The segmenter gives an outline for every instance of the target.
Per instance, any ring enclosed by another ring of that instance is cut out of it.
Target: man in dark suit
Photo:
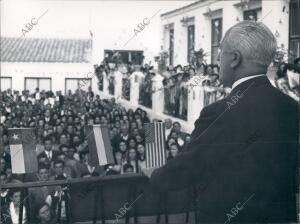
[[[42,157],[47,157],[51,163],[57,159],[59,152],[54,150],[53,151],[53,146],[52,139],[49,137],[47,137],[44,141],[45,146],[45,150],[37,156],[39,157],[37,158]]]
[[[197,209],[198,217],[197,223],[224,223],[233,222],[242,223],[249,222],[271,223],[296,222],[296,194],[298,186],[298,127],[298,106],[296,101],[282,93],[271,85],[266,75],[268,66],[271,62],[276,50],[276,41],[270,30],[263,24],[250,21],[245,21],[235,25],[227,31],[221,44],[220,61],[220,78],[224,86],[232,87],[232,91],[228,97],[204,108],[195,124],[195,128],[192,134],[191,143],[186,146],[180,154],[161,168],[154,170],[150,180],[154,188],[159,191],[168,191],[186,188],[192,186],[196,186],[198,197]]]
[[[80,163],[78,164],[77,173],[78,171],[77,175],[78,177],[82,177],[84,173],[84,175],[89,174],[92,176],[98,176],[103,175],[104,171],[104,167],[102,166],[97,166],[95,167],[90,164],[89,156],[89,152],[87,151],[81,151],[79,155],[80,159]]]

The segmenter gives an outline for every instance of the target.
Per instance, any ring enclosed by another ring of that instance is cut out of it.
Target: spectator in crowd
[[[184,143],[182,147],[183,148],[187,146],[185,145],[188,145],[191,141],[191,135],[190,134],[186,134],[184,139]]]
[[[11,165],[7,166],[6,168],[7,182],[14,182],[17,180],[15,180],[13,175],[12,174],[12,170]]]
[[[1,210],[4,212],[2,221],[3,223],[7,223],[18,224],[19,222],[19,215],[21,207],[21,203],[22,205],[23,203],[21,200],[21,191],[17,189],[15,189],[10,191],[10,201],[9,206],[5,209],[1,207]],[[23,210],[22,224],[27,224],[27,215],[25,206],[23,205],[22,211]]]
[[[146,157],[145,146],[142,144],[138,144],[137,147],[137,154],[138,168],[139,173],[141,170],[146,168]]]
[[[179,145],[176,143],[171,143],[169,151],[168,150],[168,155],[167,160],[171,160],[172,159],[176,156],[177,156],[177,155],[179,151]]]
[[[104,171],[100,166],[96,167],[91,165],[90,163],[89,156],[89,152],[87,151],[81,151],[79,155],[80,159],[80,163],[78,167],[78,175],[76,176],[80,176],[84,173],[88,173],[92,176],[97,176],[101,175]]]
[[[66,167],[69,167],[71,171],[71,175],[72,177],[76,177],[78,173],[78,168],[80,163],[79,160],[79,155],[76,152],[76,158],[77,156],[78,160],[76,159],[75,158],[75,152],[76,150],[74,146],[72,145],[71,144],[68,148],[68,152],[67,150],[66,155],[65,163]]]
[[[125,142],[125,144],[128,144],[129,138],[129,131],[127,126],[125,125],[124,124],[121,128],[121,131],[119,135],[117,135],[116,143]]]
[[[1,159],[0,168],[1,168],[1,172],[5,172],[6,168],[6,161],[3,156]]]
[[[172,120],[168,118],[169,119],[166,119],[164,123],[165,123],[165,134],[166,140],[168,138],[172,130]]]
[[[50,162],[52,162],[56,160],[59,152],[54,150],[53,151],[53,146],[52,139],[50,137],[46,137],[48,138],[45,138],[44,143],[44,151],[39,154],[39,157],[47,157]]]
[[[10,200],[9,193],[9,189],[5,189],[1,188],[1,207],[0,207],[3,211],[8,207]],[[5,172],[1,172],[0,177],[0,183],[1,185],[6,183],[7,181],[7,176]],[[1,213],[1,220],[3,220],[4,219],[2,212]]]
[[[115,163],[114,165],[110,165],[106,170],[106,174],[110,175],[115,174],[122,174],[123,172],[123,166],[125,163],[123,159],[123,156],[121,152],[119,151],[118,151],[114,153]]]
[[[167,146],[169,150],[172,143],[177,143],[178,144],[177,138],[175,137],[173,137],[170,135],[167,140]]]
[[[283,62],[278,65],[278,69],[276,73],[275,79],[275,83],[274,85],[284,93],[288,95],[297,101],[299,101],[300,97],[300,83],[299,81],[300,77],[300,73],[299,58],[298,58],[294,60],[294,64],[288,63],[290,64]]]
[[[138,169],[137,160],[137,153],[135,148],[130,148],[128,151],[127,158],[127,162],[124,166],[127,164],[130,164],[133,168],[133,172],[136,173],[137,173]]]
[[[4,184],[7,182],[7,174],[6,173],[1,171],[0,176],[0,181],[3,185]]]
[[[124,162],[126,161],[127,153],[127,145],[126,141],[120,141],[119,146],[119,152],[120,152],[122,156],[122,160],[120,161]]]
[[[51,210],[49,205],[45,203],[42,203],[38,209],[37,216],[38,222],[41,224],[53,224],[57,223],[54,215],[52,211]]]
[[[181,131],[181,126],[179,122],[174,122],[173,124],[173,128],[171,133],[170,136],[175,138],[180,146],[183,146],[184,142],[184,135]]]
[[[53,168],[55,173],[54,178],[56,180],[61,180],[72,179],[72,177],[68,174],[65,172],[65,162],[61,160],[55,160],[53,164]]]
[[[43,187],[39,187],[29,188],[29,193],[32,204],[45,203],[49,203],[47,204],[51,205],[52,197],[53,194],[54,196],[55,188],[56,187],[50,186],[45,186]],[[38,177],[39,181],[45,182],[49,180],[53,180],[53,179],[52,175],[50,178],[50,174],[49,167],[43,164],[39,164]]]
[[[125,164],[123,168],[124,169],[124,173],[133,173],[134,171],[134,167],[133,166],[129,164]]]
[[[140,96],[139,100],[140,104],[141,104],[147,107],[152,107],[152,79],[155,75],[155,73],[148,71],[146,71],[144,72],[145,76],[144,81],[140,86]]]
[[[61,186],[56,186],[55,188],[55,192],[52,198],[51,202],[51,206],[55,211],[55,215],[60,218],[59,219],[61,222],[66,223],[68,219],[68,213],[70,197],[68,193],[68,187],[64,185]],[[70,179],[64,171],[64,162],[60,160],[58,160],[54,162],[55,175],[54,178],[56,180],[63,180]]]

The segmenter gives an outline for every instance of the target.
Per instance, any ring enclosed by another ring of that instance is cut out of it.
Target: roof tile
[[[43,62],[54,63],[58,62],[63,63],[88,63],[92,52],[92,39],[68,39],[46,38],[19,38],[1,37],[1,62]]]

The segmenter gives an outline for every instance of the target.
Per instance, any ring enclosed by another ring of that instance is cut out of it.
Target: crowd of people
[[[1,157],[1,184],[39,181],[62,180],[76,178],[88,178],[94,176],[111,175],[127,173],[139,173],[145,166],[145,147],[144,124],[151,122],[146,112],[139,108],[135,110],[127,109],[116,103],[114,99],[102,99],[89,88],[88,92],[78,89],[73,94],[70,90],[65,96],[60,92],[42,91],[38,89],[33,93],[27,91],[13,91],[9,89],[0,93],[1,143],[0,147]],[[69,209],[68,204],[70,197],[68,190],[61,186],[53,187],[52,186],[30,188],[28,199],[33,210],[30,215],[38,223],[55,223],[56,219],[67,222]],[[38,165],[37,173],[21,174],[12,174],[12,167],[8,128],[33,128],[35,132],[36,149]],[[85,126],[94,124],[104,124],[109,126],[111,142],[115,163],[104,166],[92,166],[90,162],[88,139]],[[16,189],[12,190],[1,189],[1,223],[17,223],[18,215],[20,211],[21,191]],[[167,119],[165,122],[167,154],[168,160],[172,159],[190,140],[190,135],[182,133],[180,123]],[[23,224],[28,219],[25,206],[23,212]]]
[[[172,68],[168,67],[166,74],[167,77],[163,80],[165,103],[165,113],[184,119],[187,119],[188,99],[188,93],[193,90],[193,87],[197,86],[201,86],[205,87],[204,106],[210,104],[225,97],[228,92],[221,85],[219,81],[219,69],[218,65],[209,64],[209,65],[202,63],[200,66],[196,67],[190,65],[182,67],[181,65],[177,65],[176,67]]]
[[[299,102],[300,98],[300,86],[299,82],[300,78],[300,59],[298,58],[294,60],[294,63],[287,63],[283,62],[278,65],[278,69],[276,73],[275,80],[275,86],[280,89],[280,90],[294,99]]]
[[[174,67],[172,66],[168,66],[166,71],[161,74],[164,78],[163,83],[163,88],[158,91],[164,91],[164,99],[165,105],[164,112],[177,118],[187,119],[187,102],[188,92],[196,85],[200,85],[205,87],[204,105],[207,105],[225,97],[228,91],[221,86],[219,80],[219,69],[218,65],[203,63],[197,66],[190,65],[186,66],[178,65]],[[117,68],[123,74],[122,81],[122,97],[125,99],[130,100],[130,78],[133,72],[136,71],[136,66],[131,64],[123,65],[125,64],[109,63],[105,59],[95,70],[99,80],[99,89],[103,91],[103,81],[104,75],[106,75],[109,83],[108,88],[110,94],[114,95],[115,79],[113,70],[114,72]],[[153,93],[152,80],[156,73],[151,65],[146,64],[137,68],[143,75],[143,80],[140,84],[139,93],[139,104],[152,109],[152,95]],[[198,82],[197,77],[202,81]]]
[[[0,112],[1,124],[0,128],[1,176],[1,183],[17,183],[37,181],[63,180],[77,178],[87,178],[96,176],[143,172],[146,162],[144,124],[151,122],[146,112],[139,108],[135,110],[125,108],[121,105],[116,103],[115,99],[102,99],[89,88],[88,92],[78,89],[73,94],[70,90],[65,96],[61,92],[41,91],[37,89],[33,94],[27,90],[22,92],[9,90],[0,92]],[[202,64],[196,69],[192,66],[184,66],[168,67],[163,83],[163,88],[156,91],[164,91],[165,101],[165,112],[177,117],[186,118],[187,114],[187,94],[198,84],[205,88],[205,105],[209,104],[226,96],[230,92],[220,85],[218,73],[220,68],[216,65],[208,65]],[[67,188],[60,186],[52,187],[48,186],[29,189],[28,199],[31,203],[31,216],[40,223],[55,223],[58,218],[63,222],[67,222],[68,217],[70,196]],[[36,149],[38,164],[38,172],[22,175],[12,173],[12,169],[8,128],[27,128],[34,128],[36,136]],[[104,166],[92,166],[90,162],[88,141],[85,126],[94,124],[104,124],[109,126],[111,142],[115,163]],[[296,59],[294,65],[281,63],[278,68],[273,84],[282,91],[299,101],[299,59]],[[27,223],[27,207],[21,209],[20,205],[22,192],[17,189],[1,189],[1,223],[17,223],[19,211],[23,209],[23,223]],[[164,121],[166,133],[167,160],[174,158],[178,153],[190,140],[190,135],[182,132],[180,123],[168,119]],[[151,107],[152,79],[155,75],[152,67],[146,65],[140,68],[145,77],[140,87],[140,104]],[[96,73],[100,81],[99,88],[101,88],[101,75],[106,68],[109,75],[112,69],[106,65],[96,67]],[[130,82],[123,86],[123,98],[130,96]],[[133,71],[132,67],[127,67],[124,78],[128,81]]]
[[[188,94],[196,86],[202,86],[204,89],[204,106],[205,106],[224,98],[230,93],[230,89],[224,87],[220,84],[219,77],[219,66],[215,64],[207,64],[202,62],[200,63],[196,63],[185,66],[180,65],[174,66],[167,66],[166,71],[160,73],[164,77],[163,82],[163,88],[155,91],[164,91],[164,113],[187,120]],[[299,100],[299,72],[299,57],[292,64],[282,63],[278,65],[274,62],[274,66],[277,70],[275,77],[272,77],[273,84],[283,92],[296,100]],[[123,75],[122,95],[124,99],[130,100],[130,75],[136,70],[134,65],[130,64],[125,65],[116,63],[111,66],[105,59],[98,68],[99,79],[101,84],[101,91],[103,88],[103,70],[108,76],[110,93],[113,94],[114,90],[114,78],[112,70],[119,69]],[[152,93],[153,95],[152,80],[156,75],[152,65],[146,64],[138,68],[143,73],[143,80],[140,84],[139,97],[139,104],[152,109]]]

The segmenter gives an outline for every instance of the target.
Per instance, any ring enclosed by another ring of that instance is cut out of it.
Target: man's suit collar
[[[233,89],[242,83],[250,79],[253,79],[257,77],[265,76],[265,74],[259,74],[257,75],[244,77],[238,80],[233,83],[232,88]]]
[[[239,91],[245,92],[249,90],[251,88],[263,85],[271,85],[271,84],[267,76],[265,74],[264,76],[260,76],[253,78],[247,80],[241,83],[234,88],[232,90],[230,94],[231,96]]]

